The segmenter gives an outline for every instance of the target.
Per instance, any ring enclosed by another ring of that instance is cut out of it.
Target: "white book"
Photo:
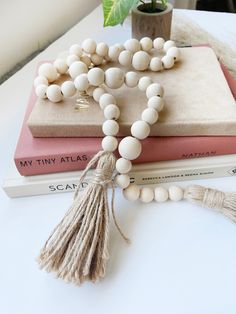
[[[236,154],[232,155],[229,155],[190,159],[171,161],[165,161],[134,165],[130,174],[131,182],[141,185],[152,184],[199,179],[213,178],[231,176],[236,176]],[[77,186],[78,181],[81,171],[65,172],[53,174],[47,174],[23,177],[19,174],[13,162],[10,165],[9,171],[3,183],[3,188],[9,197],[17,197],[68,192],[74,191]],[[82,184],[82,189],[87,186],[92,174],[91,170]]]

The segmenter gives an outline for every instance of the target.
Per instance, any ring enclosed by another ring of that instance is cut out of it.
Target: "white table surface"
[[[118,217],[123,228],[132,240],[132,245],[128,247],[122,242],[114,227],[111,236],[111,257],[108,265],[107,276],[102,282],[96,285],[88,283],[79,288],[71,284],[67,284],[38,269],[35,258],[51,230],[66,210],[72,198],[72,193],[13,199],[9,199],[0,189],[0,314],[16,314],[113,313],[126,313],[199,314],[222,313],[230,314],[236,312],[236,225],[220,215],[185,202],[157,205],[142,205],[125,201],[118,191],[116,199],[116,208]],[[13,154],[38,61],[54,58],[58,52],[66,49],[72,44],[91,36],[98,41],[103,40],[110,44],[123,41],[130,37],[130,30],[126,26],[102,29],[102,10],[98,8],[66,34],[28,64],[0,87],[0,147],[1,156],[0,179],[2,180]],[[186,15],[214,35],[235,48],[235,33],[236,15],[230,14],[186,11],[175,11]],[[236,190],[235,178],[229,178],[197,181],[198,183],[212,186],[227,191]]]

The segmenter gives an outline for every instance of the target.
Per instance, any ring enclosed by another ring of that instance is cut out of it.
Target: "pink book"
[[[33,89],[30,97],[23,124],[14,157],[16,166],[20,174],[24,176],[40,174],[63,172],[67,171],[80,170],[84,169],[89,159],[97,152],[101,149],[101,138],[33,138],[29,129],[26,123],[36,100],[36,96]],[[185,137],[152,137],[142,141],[143,152],[139,158],[134,163],[141,163],[154,162],[164,160],[174,160],[188,158],[206,157],[210,156],[232,154],[236,154],[236,137],[232,136],[217,136]],[[233,95],[236,96],[236,82],[227,69],[222,65],[222,69]]]

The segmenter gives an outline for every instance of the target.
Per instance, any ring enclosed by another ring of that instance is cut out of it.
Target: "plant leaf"
[[[103,4],[104,22],[104,26],[113,26],[122,23],[127,16],[130,10],[138,1],[139,0],[103,0]]]
[[[167,0],[161,0],[163,7],[166,8],[167,4]]]

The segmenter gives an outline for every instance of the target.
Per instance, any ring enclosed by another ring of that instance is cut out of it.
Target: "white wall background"
[[[7,72],[19,62],[23,60],[32,53],[46,45],[62,34],[90,12],[102,1],[98,0],[0,0],[0,36],[1,40],[0,55],[0,76]]]

